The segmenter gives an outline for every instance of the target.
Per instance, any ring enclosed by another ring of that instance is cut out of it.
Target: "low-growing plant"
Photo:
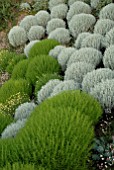
[[[39,42],[39,40],[33,40],[35,41],[30,41],[26,46],[25,44],[24,53],[26,56],[27,58],[29,54],[29,52],[30,50],[35,43]]]
[[[109,4],[104,6],[101,10],[99,14],[99,18],[102,19],[107,19],[114,20],[114,3],[109,3]],[[112,0],[108,0],[111,2],[112,2]]]
[[[20,5],[20,9],[21,11],[26,10],[30,11],[31,9],[31,7],[29,3],[25,2],[26,3],[21,3]]]
[[[113,37],[114,33],[114,28],[110,29],[110,31],[106,33],[103,43],[104,48],[105,47],[109,47],[109,46],[114,44],[114,35]]]
[[[106,68],[109,68],[113,70],[114,68],[114,45],[112,45],[108,47],[105,51],[103,59],[103,63]]]
[[[32,26],[29,31],[28,33],[28,37],[29,41],[38,40],[42,39],[42,37],[43,39],[45,35],[45,31],[44,27],[40,26]]]
[[[50,0],[49,3],[49,7],[50,11],[52,8],[61,4],[63,4],[67,1],[65,0],[57,0],[59,1],[54,0]]]
[[[86,3],[89,4],[90,4],[90,0],[68,0],[68,5],[70,6],[77,1],[81,1]]]
[[[51,9],[51,18],[56,18],[65,19],[67,14],[68,8],[69,7],[65,4],[60,4],[56,6]]]
[[[60,45],[55,46],[52,50],[49,51],[49,56],[51,56],[56,59],[58,58],[58,56],[62,50],[66,48],[67,47]]]
[[[34,0],[34,2],[33,6],[32,6],[34,11],[37,12],[41,10],[47,10],[48,8],[48,0]]]
[[[35,15],[37,22],[38,25],[41,26],[46,27],[47,24],[50,19],[50,15],[47,11],[43,10],[40,11]]]

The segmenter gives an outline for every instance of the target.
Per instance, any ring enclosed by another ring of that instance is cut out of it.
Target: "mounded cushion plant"
[[[29,41],[38,40],[42,39],[42,37],[43,39],[45,35],[45,31],[44,27],[40,26],[32,26],[29,31],[28,33],[28,37]]]
[[[65,46],[59,45],[57,47],[56,45],[53,49],[49,51],[49,56],[53,56],[52,57],[57,59],[58,57],[58,56],[62,50],[66,48]]]
[[[70,6],[77,1],[80,1],[78,0],[68,0],[68,5]],[[88,4],[90,4],[90,0],[79,0]]]
[[[110,30],[110,31],[106,33],[103,43],[104,48],[105,47],[109,47],[109,46],[114,44],[114,28],[113,28],[111,29]]]
[[[103,59],[103,63],[106,68],[110,68],[110,69],[114,70],[114,45],[112,45],[108,47],[105,51]]]
[[[30,41],[26,46],[25,44],[24,53],[26,56],[27,58],[29,54],[29,52],[30,50],[35,43],[39,42],[39,40],[32,40],[34,41]]]
[[[38,11],[39,12],[35,15],[37,22],[37,24],[40,26],[46,27],[47,24],[50,19],[50,15],[47,11],[43,10],[42,10]]]
[[[65,4],[60,4],[56,6],[51,9],[51,18],[56,18],[65,19],[67,14],[68,8],[69,7]]]
[[[51,11],[52,8],[61,4],[63,4],[67,1],[65,0],[56,0],[58,1],[54,0],[50,0],[48,4],[49,4],[49,8]]]

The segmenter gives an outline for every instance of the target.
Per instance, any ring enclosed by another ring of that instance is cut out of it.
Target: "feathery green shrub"
[[[41,26],[46,27],[47,24],[50,19],[50,15],[47,11],[43,10],[40,11],[35,15],[37,22],[38,25]]]
[[[28,33],[28,37],[29,41],[38,40],[42,39],[42,37],[43,39],[45,35],[45,31],[44,27],[40,26],[32,26],[29,31]]]
[[[58,56],[62,50],[66,48],[67,47],[60,45],[55,46],[52,50],[49,51],[49,56],[51,56],[56,59],[58,58]]]
[[[112,45],[108,47],[105,51],[103,59],[103,63],[106,68],[110,68],[110,69],[114,70],[114,45]]]
[[[101,10],[99,14],[99,18],[102,19],[109,19],[114,21],[114,3],[109,3],[108,5],[104,6]]]
[[[65,19],[67,14],[68,8],[69,7],[65,4],[60,4],[56,6],[51,9],[51,18],[56,18]]]

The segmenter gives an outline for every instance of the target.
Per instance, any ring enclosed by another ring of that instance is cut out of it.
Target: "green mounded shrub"
[[[114,20],[114,3],[109,3],[108,5],[104,6],[101,10],[99,14],[99,18],[102,19],[107,19]],[[111,1],[112,1],[113,0],[111,0]]]
[[[93,71],[86,74],[82,82],[82,90],[88,92],[90,92],[93,87],[94,89],[94,86],[101,82],[106,80],[109,79],[114,79],[114,71],[110,70],[112,69],[106,68],[100,68],[96,70],[93,70]]]
[[[96,23],[94,29],[94,33],[100,34],[104,36],[106,35],[106,33],[110,31],[114,26],[114,21],[113,21],[109,19],[99,19]]]
[[[14,79],[21,79],[19,78],[25,79],[26,72],[28,67],[29,62],[26,58],[26,60],[23,60],[17,63],[18,64],[14,67],[11,78]]]
[[[52,74],[55,73],[59,73],[60,71],[60,66],[57,61],[57,60],[47,55],[39,55],[35,57],[30,61],[29,65],[28,63],[28,68],[26,73],[26,77],[29,82],[33,85],[35,85],[36,82],[38,78],[42,76],[42,74],[46,74],[48,73]]]
[[[22,94],[26,94],[31,95],[32,91],[31,86],[28,82],[28,81],[23,79],[15,80],[9,79],[11,80],[9,80],[6,82],[4,84],[0,89],[0,97],[1,95],[0,99],[0,103],[5,103],[7,99],[13,95],[14,95],[20,92]]]
[[[114,70],[114,45],[112,45],[108,47],[105,51],[103,59],[103,63],[106,68],[110,68],[110,69]]]
[[[8,165],[4,166],[6,167],[0,168],[0,170],[44,170],[39,168],[40,169],[36,169],[34,165],[32,164],[24,164],[17,162],[19,163],[14,163],[13,165],[9,163],[6,164]]]
[[[33,6],[32,6],[34,11],[37,12],[41,10],[47,10],[48,8],[48,0],[34,0],[34,2]]]
[[[34,93],[36,97],[38,92],[40,90],[41,88],[41,87],[45,85],[49,80],[56,79],[60,79],[61,81],[62,77],[60,75],[56,74],[45,73],[47,74],[43,74],[42,76],[37,79],[35,87],[35,92]]]
[[[6,114],[0,113],[0,137],[1,135],[1,134],[8,124],[9,125],[13,120],[13,118],[8,114]]]
[[[70,21],[74,15],[82,13],[90,14],[91,12],[91,7],[87,4],[81,1],[77,1],[75,2],[71,5],[69,10],[67,14],[67,20]]]
[[[77,38],[78,35],[83,32],[87,32],[91,30],[92,30],[92,28],[94,25],[96,21],[95,17],[93,15],[89,14],[85,14],[81,13],[81,14],[74,15],[68,24],[69,25],[69,29],[71,33],[74,38]]]
[[[28,57],[32,58],[38,55],[48,55],[49,51],[55,47],[55,46],[60,45],[58,44],[60,43],[55,40],[49,39],[51,40],[48,39],[44,39],[46,40],[43,40],[39,42],[34,44],[30,50],[28,56]]]
[[[67,47],[60,45],[56,46],[53,48],[53,49],[49,51],[49,56],[53,56],[52,57],[57,59],[58,57],[58,56],[63,49]]]
[[[106,33],[103,43],[104,48],[105,47],[109,47],[109,46],[114,44],[114,26],[111,30],[110,28],[110,31]]]
[[[38,25],[41,26],[46,27],[47,24],[50,19],[50,15],[47,11],[43,10],[40,11],[35,15],[37,22]]]
[[[27,36],[25,29],[20,27],[21,26],[14,26],[10,31],[8,35],[8,39],[10,44],[14,47],[20,46],[26,43],[28,39]]]
[[[50,0],[48,4],[49,4],[49,8],[50,10],[54,7],[59,5],[62,4],[66,3],[66,0],[56,0],[58,1],[54,0]]]
[[[32,26],[29,31],[28,33],[28,37],[29,41],[38,40],[43,39],[45,36],[45,31],[44,27],[40,26]]]
[[[65,19],[67,14],[68,8],[69,7],[65,4],[60,4],[56,6],[54,6],[51,10],[51,18],[56,18]]]

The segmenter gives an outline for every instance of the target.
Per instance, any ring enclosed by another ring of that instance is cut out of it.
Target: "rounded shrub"
[[[50,96],[51,97],[52,97],[64,91],[69,90],[75,90],[80,89],[80,84],[75,82],[72,80],[65,80],[67,81],[63,81],[59,83],[59,84],[55,86]]]
[[[88,35],[85,39],[83,39],[81,46],[82,47],[90,47],[100,50],[102,48],[103,40],[104,42],[104,37],[102,35],[98,34],[90,34],[92,35]]]
[[[86,3],[89,4],[90,0],[68,0],[68,5],[70,6],[76,2],[77,1],[81,1]]]
[[[29,52],[30,50],[35,43],[39,42],[39,40],[33,40],[35,41],[30,41],[26,46],[25,44],[24,53],[26,56],[27,58],[29,54]]]
[[[102,58],[102,53],[99,51],[93,48],[82,48],[78,50],[73,53],[70,58],[67,64],[68,67],[72,65],[71,64],[75,63],[76,62],[84,62],[89,63],[95,66],[96,67],[100,62],[103,57]]]
[[[25,16],[21,21],[19,25],[21,27],[25,29],[26,31],[27,33],[31,27],[31,26],[38,25],[38,23],[36,17],[32,15],[27,15],[29,16]]]
[[[103,43],[104,47],[109,47],[109,46],[114,44],[114,28],[110,29],[110,31],[106,33]]]
[[[91,12],[91,7],[87,4],[81,1],[77,1],[75,2],[71,5],[69,10],[67,14],[67,20],[70,21],[74,15],[82,13],[90,14]]]
[[[111,3],[107,5],[102,8],[100,12],[99,17],[101,19],[107,19],[114,20],[114,3]]]
[[[51,9],[51,18],[56,18],[65,19],[67,14],[68,8],[69,7],[65,4],[60,4],[56,6]]]
[[[46,27],[47,24],[50,19],[50,15],[47,11],[43,10],[42,10],[38,12],[35,16],[37,20],[37,24],[40,26]]]
[[[46,29],[48,35],[49,34],[57,28],[65,28],[66,26],[65,21],[62,21],[64,20],[57,18],[53,18],[55,19],[51,19],[47,24],[47,25]]]
[[[53,49],[49,51],[49,56],[53,56],[52,57],[57,59],[58,57],[58,56],[62,50],[66,48],[65,46],[59,45],[57,47],[56,45]]]
[[[78,14],[73,16],[69,23],[68,22],[69,28],[71,33],[74,38],[78,38],[76,37],[82,32],[86,32],[90,30],[94,25],[96,21],[95,17],[93,15],[89,14],[85,14],[81,13],[83,14]]]
[[[112,80],[106,80],[102,82],[97,84],[98,85],[95,85],[93,89],[92,88],[90,94],[94,96],[101,104],[103,108],[109,111],[113,108],[114,108],[114,79],[110,79]]]
[[[68,62],[71,56],[76,50],[75,48],[69,47],[68,48],[64,48],[60,53],[60,55],[59,53],[57,60],[58,58],[58,62],[61,66],[63,71],[65,71],[67,66],[67,62]]]
[[[94,29],[94,33],[100,34],[104,36],[106,35],[106,33],[110,31],[110,28],[111,30],[114,26],[114,21],[113,21],[109,19],[99,19],[96,23]]]
[[[17,63],[18,64],[14,67],[11,77],[13,79],[21,79],[19,78],[25,79],[26,69],[27,71],[29,61],[26,59],[27,60],[23,60]]]
[[[93,69],[94,71],[94,66],[92,64],[84,62],[77,62],[72,64],[66,69],[64,79],[67,80],[73,80],[78,83],[82,83],[82,81],[84,77],[87,73],[92,71]]]
[[[51,74],[54,73],[59,73],[60,69],[60,67],[56,59],[53,58],[47,55],[40,55],[35,57],[34,58],[30,63],[29,63],[26,75],[27,80],[33,85],[35,85],[36,82],[38,78],[42,76],[42,74],[51,73]]]
[[[91,4],[91,7],[96,10],[96,11],[98,14],[100,10],[105,6],[111,3],[112,3],[113,0],[90,0]]]
[[[31,7],[29,3],[26,2],[24,3],[25,2],[21,3],[19,7],[21,11],[26,10],[31,10]]]
[[[32,58],[38,55],[48,55],[50,50],[54,48],[55,46],[59,45],[59,42],[55,40],[50,39],[46,39],[44,40],[43,40],[34,44],[30,50],[29,53],[28,57],[31,58]]]
[[[94,70],[90,72],[85,75],[83,80],[82,83],[82,90],[88,92],[90,92],[93,87],[94,89],[94,86],[101,82],[106,80],[109,79],[114,79],[114,73],[111,69],[107,68],[100,68],[96,70]]]
[[[103,59],[103,63],[106,68],[112,68],[110,69],[114,70],[114,45],[112,45],[108,47],[105,51]]]
[[[42,37],[43,39],[45,35],[45,31],[44,27],[40,26],[32,26],[29,31],[28,33],[28,37],[29,41],[38,40],[42,39]]]
[[[58,41],[60,43],[64,45],[69,43],[71,38],[70,35],[69,30],[64,28],[58,28],[56,29],[49,34],[48,39],[54,39]]]
[[[20,27],[21,26],[14,26],[9,32],[8,37],[9,43],[14,47],[20,46],[26,43],[27,39],[28,41],[27,35],[25,29]]]
[[[59,79],[52,79],[54,80],[50,80],[43,86],[41,88],[38,92],[37,95],[37,103],[39,104],[43,102],[43,101],[49,97],[50,97],[51,93],[53,92],[53,88],[61,82]]]
[[[76,40],[75,39],[74,47],[78,49],[81,48],[82,41],[87,37],[92,34],[88,32],[83,32],[79,34]]]
[[[60,79],[61,81],[62,77],[60,75],[56,74],[55,74],[45,73],[47,74],[43,74],[42,76],[37,79],[35,86],[35,93],[34,91],[36,97],[38,92],[41,88],[41,87],[45,85],[49,80],[56,79]]]
[[[19,106],[18,107],[15,111],[14,119],[17,120],[27,119],[30,115],[33,110],[35,109],[36,105],[32,102],[27,102],[25,103],[24,103]]]
[[[59,5],[62,4],[66,3],[66,0],[56,0],[58,1],[54,0],[50,0],[48,4],[49,4],[49,8],[50,10],[54,7]]]

